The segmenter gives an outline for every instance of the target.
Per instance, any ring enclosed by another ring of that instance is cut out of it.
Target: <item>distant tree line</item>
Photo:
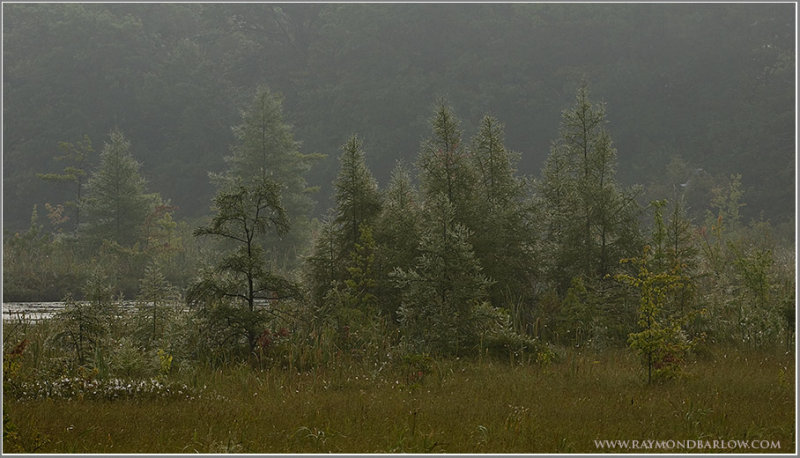
[[[35,174],[62,170],[54,147],[62,140],[101,139],[116,127],[123,129],[152,191],[171,198],[177,218],[203,218],[216,189],[206,173],[225,171],[224,153],[240,134],[229,128],[239,122],[238,108],[247,105],[262,82],[286,96],[284,110],[305,152],[326,154],[305,176],[310,186],[318,189],[313,216],[321,217],[334,202],[337,149],[354,131],[362,135],[374,177],[386,186],[397,159],[413,164],[430,101],[445,94],[459,113],[465,130],[477,133],[484,113],[491,113],[506,123],[507,143],[519,152],[518,169],[535,176],[547,159],[550,141],[558,136],[558,112],[570,102],[583,77],[593,82],[593,91],[615,107],[609,118],[620,153],[619,183],[644,185],[644,201],[659,199],[693,177],[685,193],[689,215],[702,220],[707,196],[732,174],[742,173],[743,217],[783,223],[793,218],[794,148],[794,30],[791,4],[631,4],[627,5],[471,4],[450,5],[220,4],[10,4],[4,10],[4,228],[14,231],[25,230],[32,205],[59,201],[64,188],[35,181]],[[89,171],[99,165],[99,155],[89,155],[75,168]],[[72,218],[74,206],[64,214]]]
[[[225,172],[208,176],[217,189],[210,217],[197,224],[174,218],[170,201],[148,191],[129,141],[120,130],[112,130],[99,155],[99,166],[87,171],[82,164],[94,152],[90,139],[61,144],[67,164],[62,173],[44,174],[41,179],[63,181],[63,203],[47,204],[47,230],[34,206],[29,229],[4,238],[4,293],[6,300],[67,298],[69,320],[96,322],[114,301],[133,297],[143,304],[140,333],[147,342],[160,338],[168,326],[169,304],[186,303],[191,320],[185,324],[187,354],[219,361],[262,357],[278,324],[292,329],[311,348],[321,346],[361,357],[389,348],[407,355],[473,355],[484,351],[502,355],[548,355],[550,345],[602,348],[627,344],[641,353],[650,377],[675,373],[690,350],[704,341],[763,346],[792,341],[794,330],[794,264],[792,244],[773,237],[773,227],[766,221],[742,221],[743,189],[738,174],[711,190],[703,220],[690,218],[684,189],[642,205],[643,188],[622,186],[616,177],[617,153],[608,125],[605,105],[594,100],[584,84],[561,116],[560,132],[539,176],[528,176],[518,171],[519,154],[506,147],[503,123],[487,114],[471,138],[465,136],[454,110],[444,99],[436,103],[414,165],[397,163],[387,186],[381,189],[369,168],[363,138],[354,134],[341,146],[334,205],[323,220],[312,218],[311,190],[305,178],[319,156],[302,153],[291,128],[285,123],[280,97],[263,86],[241,113]],[[93,324],[71,339],[82,362],[92,339],[81,334]]]

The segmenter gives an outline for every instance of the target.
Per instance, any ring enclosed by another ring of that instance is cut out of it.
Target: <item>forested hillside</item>
[[[520,153],[519,171],[538,176],[558,131],[560,113],[583,81],[590,82],[593,94],[613,108],[607,115],[618,153],[620,182],[644,185],[643,203],[688,182],[689,209],[700,218],[711,200],[711,190],[733,173],[741,173],[745,219],[763,217],[779,223],[794,217],[794,34],[792,4],[705,4],[551,5],[547,4],[389,5],[321,4],[270,5],[224,4],[5,4],[4,9],[4,129],[3,152],[4,227],[11,231],[28,227],[32,206],[63,203],[64,184],[38,180],[36,174],[62,172],[66,163],[57,160],[59,142],[79,142],[87,135],[99,151],[108,132],[119,128],[130,141],[148,187],[176,207],[178,217],[207,216],[214,189],[207,172],[223,172],[240,112],[263,84],[283,96],[283,110],[303,154],[323,154],[307,174],[318,217],[331,207],[340,146],[356,131],[363,137],[368,164],[381,187],[387,184],[397,159],[414,162],[436,98],[445,96],[463,121],[464,131],[475,132],[486,112],[504,122],[507,147]],[[99,154],[88,154],[83,169],[92,170],[99,164]]]

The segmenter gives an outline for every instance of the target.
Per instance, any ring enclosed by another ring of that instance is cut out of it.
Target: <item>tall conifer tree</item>
[[[535,232],[532,228],[527,199],[525,181],[515,175],[515,166],[518,156],[504,147],[503,125],[489,115],[481,120],[479,131],[472,141],[470,155],[477,180],[475,187],[473,219],[467,223],[474,232],[471,240],[475,253],[487,275],[496,281],[490,290],[492,302],[497,306],[508,305],[510,301],[530,296],[531,275],[534,269],[534,242]]]
[[[440,101],[431,120],[432,134],[427,140],[423,141],[418,161],[418,166],[420,173],[421,190],[426,201],[440,194],[453,206],[455,221],[459,222],[468,226],[473,212],[473,197],[475,178],[467,152],[462,143],[459,123],[450,107],[444,101]]]
[[[393,275],[396,286],[402,290],[402,305],[398,313],[405,341],[417,351],[450,354],[457,354],[473,350],[477,342],[474,308],[486,298],[486,290],[491,283],[484,275],[468,241],[470,234],[468,229],[454,220],[455,213],[451,204],[442,193],[426,201],[426,223],[419,246],[420,255],[411,269],[396,268]]]
[[[362,140],[354,134],[342,147],[342,153],[340,157],[340,172],[334,183],[336,194],[336,217],[335,221],[339,229],[339,243],[341,251],[346,254],[352,251],[359,238],[359,228],[363,225],[372,226],[381,208],[381,199],[376,182],[366,164]]]
[[[303,253],[310,237],[309,215],[315,204],[310,195],[313,190],[306,183],[305,175],[319,156],[300,153],[300,143],[294,139],[291,126],[284,121],[281,98],[264,87],[260,87],[250,105],[242,112],[241,123],[232,129],[236,140],[231,149],[233,155],[226,157],[229,167],[225,174],[211,176],[221,190],[240,179],[245,184],[271,179],[279,185],[281,201],[286,210],[286,214],[291,228],[289,232],[280,236],[273,232],[264,233],[262,244],[270,252],[266,255],[283,268],[295,267],[299,256]]]
[[[399,163],[393,171],[384,195],[384,203],[381,213],[376,221],[375,236],[378,247],[375,265],[379,303],[383,312],[394,317],[400,305],[400,293],[394,286],[389,275],[395,268],[407,270],[413,266],[418,255],[419,241],[421,236],[420,203],[408,170]]]
[[[639,240],[636,216],[637,208],[634,198],[635,190],[622,190],[615,178],[616,153],[607,130],[604,104],[591,103],[586,85],[578,88],[575,104],[562,113],[561,137],[553,146],[539,185],[539,192],[549,216],[547,237],[554,241],[548,258],[554,260],[556,266],[551,271],[559,277],[555,279],[562,289],[570,284],[571,276],[580,275],[589,278],[601,278],[612,271],[620,259],[634,253]]]
[[[130,143],[118,129],[110,132],[110,142],[106,143],[100,155],[101,162],[99,167],[90,177],[87,184],[86,197],[81,204],[85,214],[85,235],[93,241],[98,242],[104,239],[114,241],[124,246],[131,246],[140,239],[142,226],[148,213],[153,209],[158,200],[158,195],[146,194],[145,181],[139,173],[140,165],[133,157],[130,151]]]

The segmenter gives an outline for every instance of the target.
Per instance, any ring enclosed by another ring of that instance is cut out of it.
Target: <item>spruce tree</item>
[[[411,269],[396,268],[393,273],[395,284],[402,292],[402,304],[398,313],[404,340],[414,351],[447,354],[462,354],[474,349],[477,343],[477,325],[473,311],[486,297],[486,291],[491,282],[485,277],[468,241],[470,233],[463,225],[455,222],[453,206],[444,195],[438,195],[426,203],[426,223],[419,246],[420,255]]]
[[[417,257],[422,227],[419,197],[412,183],[409,171],[401,164],[397,164],[391,175],[390,180],[384,193],[384,205],[375,225],[375,238],[378,246],[375,264],[379,304],[384,313],[395,318],[401,299],[400,293],[394,286],[389,274],[396,268],[407,270],[413,266]]]
[[[212,175],[212,179],[221,191],[239,180],[245,184],[259,183],[267,179],[272,180],[278,184],[282,203],[286,210],[286,216],[291,225],[289,232],[280,236],[273,232],[264,234],[262,244],[268,251],[268,257],[278,262],[283,269],[295,267],[300,256],[304,251],[310,237],[310,214],[315,203],[309,194],[314,190],[307,185],[305,177],[314,161],[321,156],[300,153],[300,143],[294,139],[291,126],[284,122],[281,98],[264,87],[260,87],[249,106],[242,111],[241,123],[233,128],[235,142],[231,149],[232,155],[225,158],[229,165],[227,171],[220,175]]]
[[[165,315],[164,306],[167,300],[172,294],[172,288],[170,284],[166,279],[159,264],[151,261],[145,268],[143,277],[140,280],[139,300],[144,303],[143,309],[149,308],[150,310],[145,313],[148,315],[150,341],[155,342],[158,336],[157,328],[158,318],[158,314]]]
[[[334,183],[336,194],[336,206],[332,213],[323,223],[323,227],[316,238],[311,256],[307,260],[314,301],[320,306],[329,289],[333,287],[335,282],[344,282],[348,276],[347,261],[352,257],[361,236],[363,228],[369,231],[371,238],[372,228],[381,210],[381,198],[376,182],[366,164],[362,141],[354,134],[341,148],[340,165],[340,172]]]
[[[94,151],[89,137],[85,135],[82,140],[76,143],[64,142],[59,142],[59,149],[65,153],[54,158],[59,161],[67,161],[72,165],[68,165],[63,169],[63,173],[51,173],[37,174],[38,177],[46,181],[57,182],[65,182],[74,184],[74,198],[65,202],[66,207],[74,209],[74,230],[76,234],[80,227],[81,205],[83,188],[85,184],[87,173],[85,168],[88,160]]]
[[[578,261],[579,251],[580,226],[574,223],[574,206],[578,200],[576,183],[571,174],[570,162],[565,148],[554,142],[543,167],[541,179],[536,182],[536,200],[543,213],[542,257],[546,261],[543,266],[544,273],[556,290],[563,293],[570,287],[573,278],[579,275]]]
[[[474,232],[471,241],[478,259],[487,275],[496,281],[489,292],[495,305],[508,305],[514,300],[531,295],[531,277],[534,272],[534,255],[535,235],[528,205],[525,181],[514,174],[518,155],[504,148],[503,125],[489,115],[482,119],[478,133],[472,140],[470,156],[477,179],[475,187],[473,219],[467,223]]]
[[[159,201],[157,194],[146,194],[145,181],[139,173],[140,165],[133,157],[130,151],[130,143],[118,129],[110,132],[110,142],[106,143],[100,157],[101,162],[99,168],[90,176],[86,188],[86,197],[81,204],[85,214],[84,234],[93,242],[108,240],[116,242],[123,246],[131,246],[140,240],[142,233],[142,226],[148,214]]]
[[[431,120],[432,130],[431,137],[423,141],[417,165],[420,171],[421,192],[426,200],[442,195],[453,206],[455,220],[469,227],[473,210],[473,197],[475,178],[467,152],[462,143],[459,123],[450,107],[444,101],[440,101]]]
[[[216,214],[209,225],[198,228],[194,231],[194,236],[213,236],[230,242],[236,247],[219,260],[213,269],[205,272],[187,291],[187,300],[190,305],[200,308],[211,327],[225,335],[232,336],[227,343],[238,344],[238,337],[244,337],[250,351],[254,349],[273,301],[297,295],[297,288],[295,284],[271,270],[264,260],[264,249],[260,242],[264,233],[273,232],[279,236],[286,233],[290,227],[280,199],[280,185],[268,178],[259,183],[244,183],[239,181],[220,191],[214,199]]]
[[[579,275],[589,278],[602,278],[613,271],[619,260],[634,253],[639,242],[637,215],[638,210],[634,198],[637,190],[622,190],[615,178],[616,153],[607,130],[604,104],[591,103],[587,86],[578,88],[575,105],[562,113],[561,138],[553,145],[538,186],[539,195],[548,218],[546,239],[551,240],[547,257],[552,263],[549,267],[561,292],[566,289],[574,276]]]
[[[359,228],[363,225],[372,226],[381,208],[381,199],[376,182],[366,164],[362,140],[354,134],[342,147],[342,153],[340,157],[340,172],[334,183],[336,204],[336,222],[339,233],[339,249],[345,254],[352,251],[359,238]]]
[[[328,291],[334,286],[336,281],[341,281],[344,277],[344,258],[338,245],[337,230],[332,210],[323,220],[314,238],[312,253],[306,260],[306,275],[313,303],[318,307],[323,306],[324,299]]]
[[[667,222],[666,233],[666,254],[667,260],[673,272],[686,278],[681,288],[677,289],[676,308],[679,313],[688,313],[694,302],[697,278],[699,274],[697,256],[699,252],[696,246],[694,236],[695,232],[693,226],[688,218],[685,200],[682,196],[675,199]]]

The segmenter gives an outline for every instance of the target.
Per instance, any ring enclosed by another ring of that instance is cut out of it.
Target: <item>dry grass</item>
[[[180,375],[182,381],[206,389],[204,398],[193,400],[68,401],[64,400],[6,401],[9,413],[29,450],[38,446],[38,452],[243,452],[450,452],[518,452],[598,452],[594,439],[753,440],[780,441],[781,449],[768,451],[788,453],[795,450],[794,356],[789,354],[726,351],[722,348],[689,365],[685,377],[662,384],[646,386],[637,360],[625,350],[588,354],[569,353],[564,361],[548,366],[512,366],[494,361],[437,361],[421,383],[407,384],[400,369],[355,366],[297,374],[282,370],[258,372],[242,367]]]

